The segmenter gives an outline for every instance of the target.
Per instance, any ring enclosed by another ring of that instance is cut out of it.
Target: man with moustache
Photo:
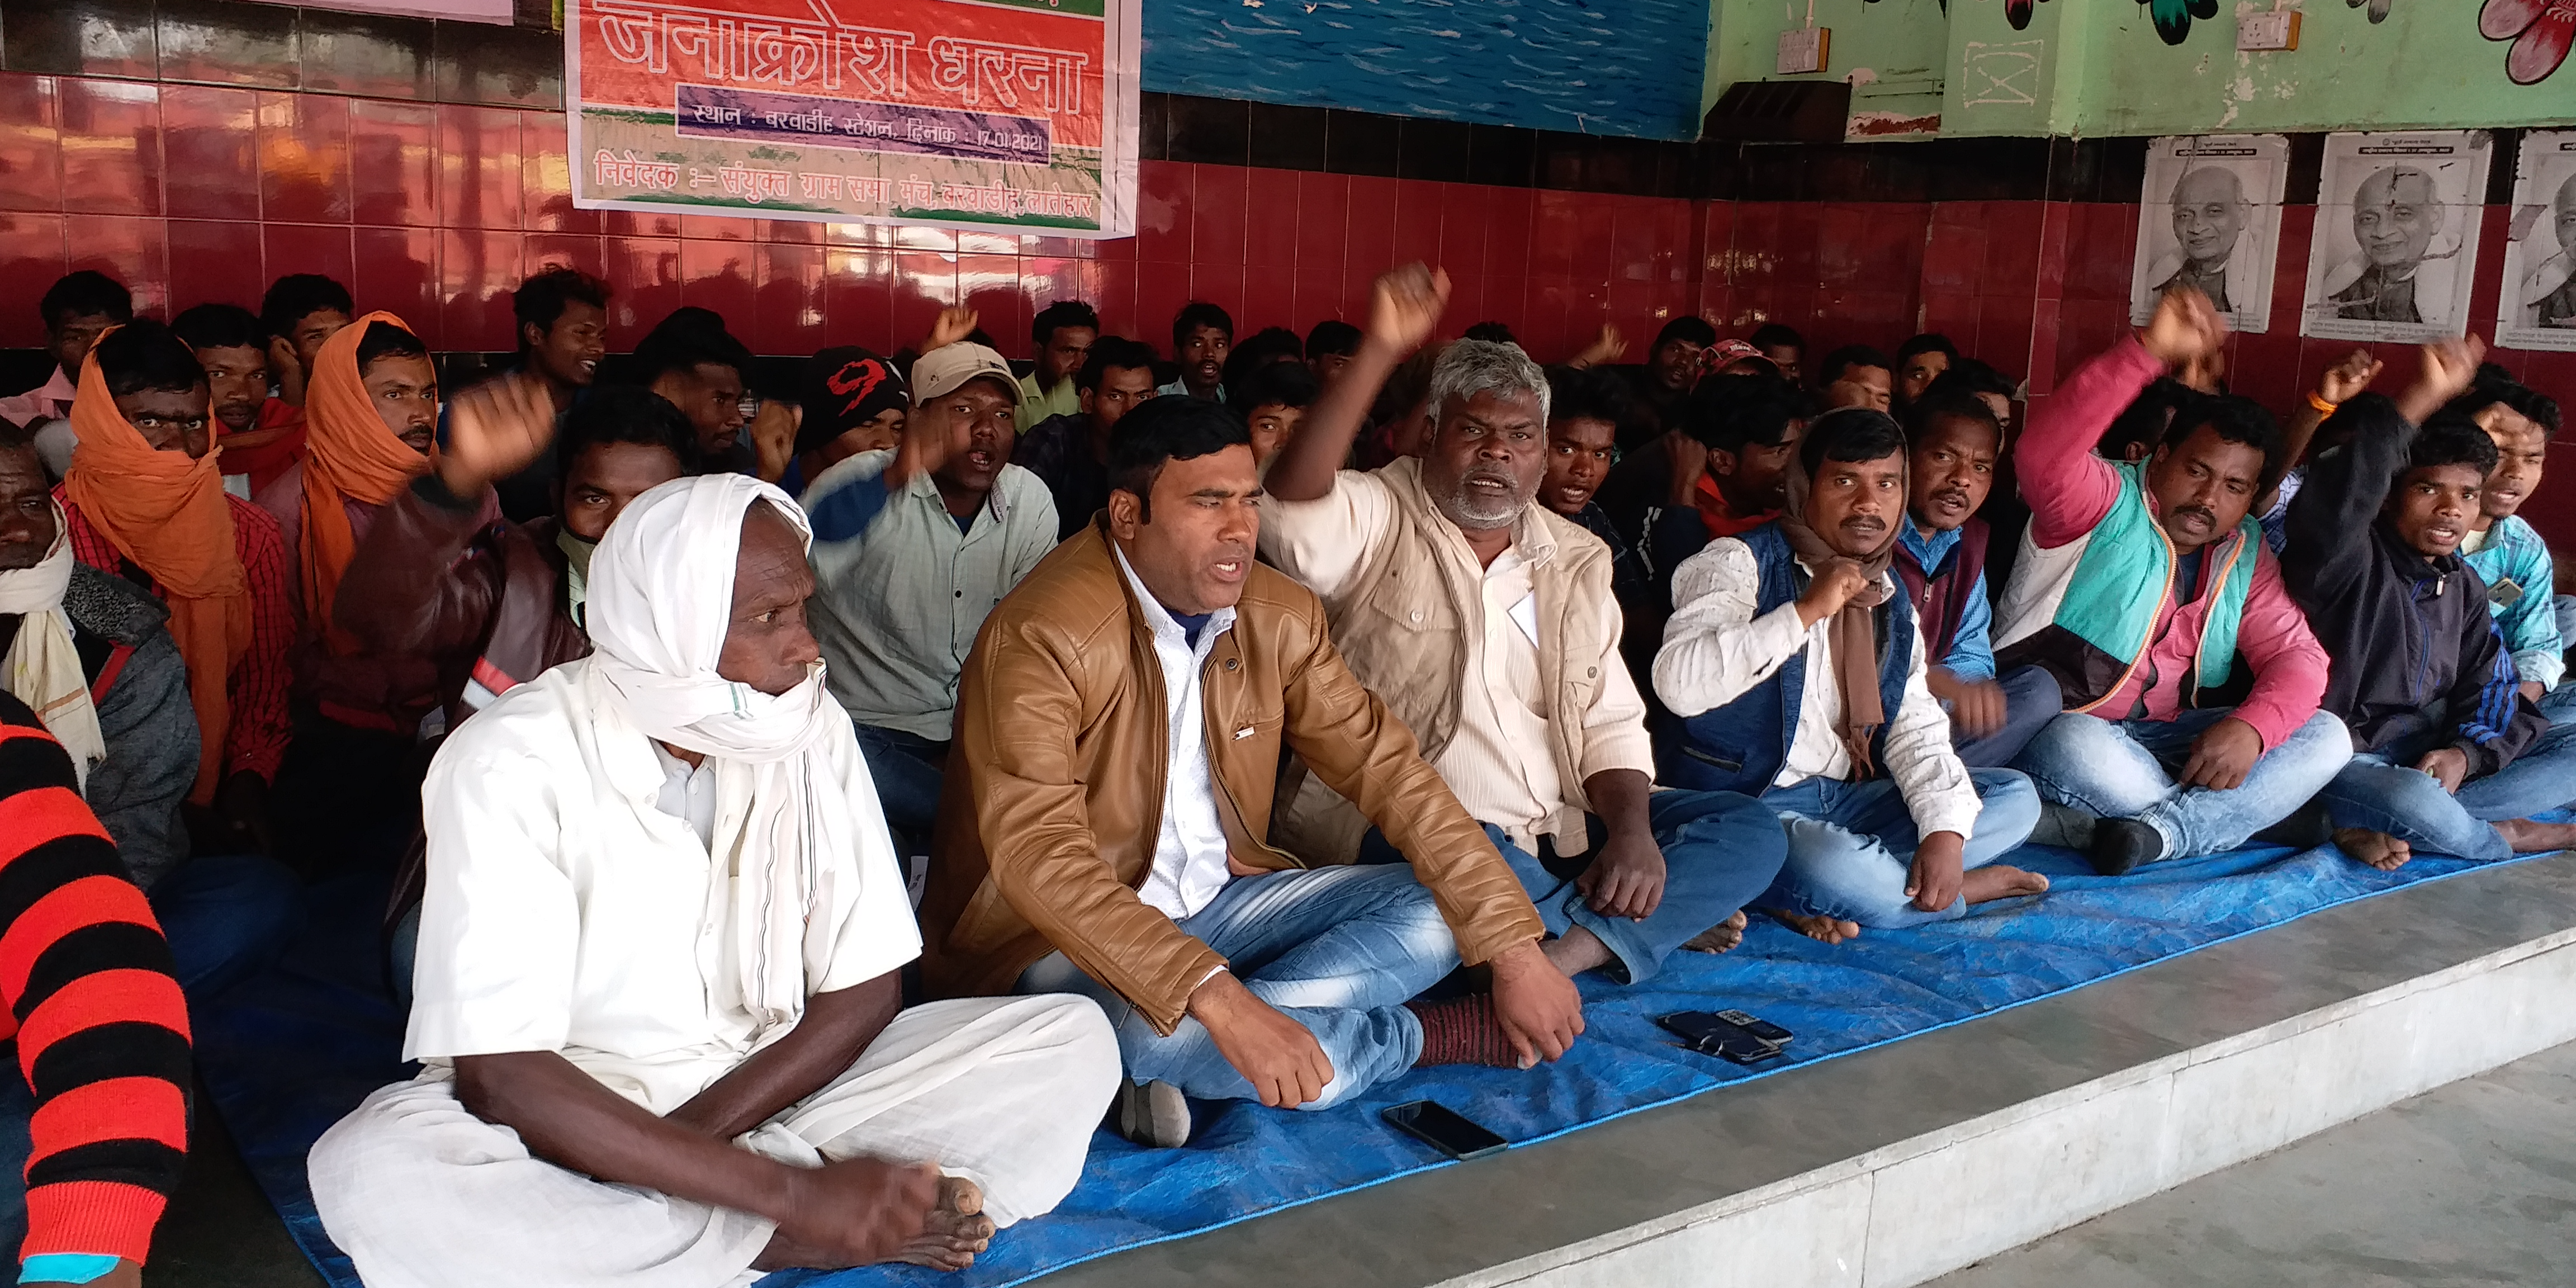
[[[2336,844],[2360,862],[2385,870],[2403,865],[2419,849],[2483,862],[2576,846],[2576,825],[2533,819],[2576,800],[2576,727],[2554,726],[2518,688],[2519,673],[2488,611],[2484,579],[2457,553],[2480,511],[2480,494],[2497,467],[2497,445],[2467,414],[2443,406],[2471,385],[2484,344],[2473,338],[2424,346],[2420,379],[2395,400],[2367,393],[2340,406],[2333,419],[2341,448],[2320,456],[2290,510],[2283,570],[2334,660],[2324,706],[2347,724],[2355,754],[2322,793],[2334,813]]]
[[[1924,638],[1930,691],[1950,711],[1953,737],[1962,761],[1972,768],[2004,768],[2062,708],[2055,677],[2042,667],[2024,666],[1999,679],[1991,642],[1991,612],[1986,571],[1990,531],[1977,513],[1991,490],[2004,436],[1990,409],[1973,395],[1947,394],[1916,401],[1910,408],[1909,502],[1892,568],[1906,588]]]
[[[927,842],[946,764],[960,670],[987,615],[1057,542],[1058,517],[1047,487],[1034,473],[1008,462],[1017,437],[1012,420],[1021,389],[1007,362],[984,345],[961,341],[926,352],[913,364],[911,388],[916,400],[899,447],[860,453],[822,471],[800,499],[815,528],[810,560],[818,583],[810,615],[825,656],[829,688],[853,722],[889,824],[900,841],[918,847]]]
[[[1131,1139],[1166,1147],[1188,1139],[1188,1096],[1324,1109],[1420,1065],[1472,1062],[1518,1068],[1561,1056],[1583,1028],[1577,990],[1538,947],[1544,925],[1507,866],[1421,754],[1410,730],[1342,663],[1314,593],[1255,558],[1261,486],[1243,423],[1207,399],[1152,398],[1119,421],[1110,440],[1111,501],[1090,527],[1052,552],[987,620],[959,683],[954,754],[920,917],[927,943],[922,980],[932,997],[1066,991],[1092,996],[1108,1009],[1128,1071],[1117,1124]],[[1358,804],[1411,865],[1336,865],[1274,847],[1271,826],[1282,758],[1292,749],[1316,778]],[[1492,989],[1437,1003],[1412,1000],[1462,963],[1491,965]]]
[[[227,490],[246,498],[255,495],[304,456],[306,437],[301,409],[269,395],[271,381],[268,336],[256,314],[236,304],[208,303],[189,308],[172,321],[171,330],[194,351],[209,381],[211,415],[215,423]]]
[[[2185,172],[2177,181],[2171,195],[2169,214],[2178,249],[2159,257],[2147,274],[2159,294],[2180,285],[2201,291],[2220,313],[2230,313],[2240,306],[2261,304],[2249,298],[2250,288],[2234,280],[2249,271],[2244,263],[2256,256],[2237,257],[2233,254],[2250,218],[2251,209],[2238,174],[2222,166],[2205,166]]]
[[[1517,345],[1462,339],[1443,349],[1432,379],[1433,431],[1424,453],[1371,472],[1337,470],[1377,388],[1407,351],[1428,339],[1445,302],[1446,281],[1415,264],[1380,277],[1360,359],[1271,469],[1262,554],[1320,596],[1351,667],[1421,739],[1425,755],[1509,862],[1554,936],[1544,951],[1569,976],[1600,968],[1624,983],[1652,979],[1672,951],[1731,920],[1777,874],[1782,842],[1768,812],[1741,794],[1653,790],[1655,766],[1644,706],[1620,651],[1622,630],[1608,547],[1535,500],[1549,462],[1549,383]],[[1355,810],[1318,778],[1292,774],[1296,785],[1278,835],[1309,858],[1391,859]]]
[[[1666,782],[1701,791],[1757,793],[1787,831],[1788,857],[1778,881],[1754,903],[1823,943],[1842,943],[1869,927],[1904,927],[1963,916],[1970,905],[2047,890],[2046,878],[1995,862],[2026,839],[2039,814],[2030,782],[2012,770],[1967,768],[1951,748],[1946,718],[1928,686],[1925,640],[1913,605],[1888,572],[1906,516],[1908,459],[1902,429],[1882,412],[1842,408],[1810,423],[1792,464],[1780,519],[1710,545],[1674,571],[1674,614],[1653,667],[1654,687],[1675,718],[1661,730]]]
[[[2034,515],[1996,620],[1999,666],[2040,665],[2056,676],[2067,711],[2040,732],[2013,764],[2031,775],[2044,798],[2093,817],[2084,844],[2097,871],[2117,876],[2145,863],[2230,850],[2298,811],[2350,756],[2339,722],[2318,708],[2329,664],[2247,511],[2282,468],[2280,434],[2267,413],[2244,399],[2192,398],[2144,462],[2114,463],[2093,454],[2104,430],[2160,375],[2220,349],[2225,324],[2198,291],[2165,295],[2149,327],[2080,367],[2036,413],[2015,451],[2019,480]],[[2203,704],[2203,694],[2227,681],[2239,652],[2253,667],[2252,689],[2233,707]],[[2295,842],[2322,843],[2317,820],[2309,817]]]
[[[2422,274],[2434,236],[2442,229],[2446,213],[2431,175],[2411,167],[2390,167],[2371,174],[2355,191],[2352,208],[2353,232],[2361,251],[2358,272],[2351,263],[2339,267],[2334,277],[2345,280],[2327,296],[2341,319],[2436,325],[2448,319],[2449,295],[2447,282],[2430,291],[2424,290]]]

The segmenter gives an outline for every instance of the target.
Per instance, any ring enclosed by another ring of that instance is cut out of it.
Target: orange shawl
[[[220,449],[194,459],[180,451],[155,451],[117,409],[93,350],[83,364],[70,419],[77,442],[64,483],[66,496],[121,553],[153,577],[170,611],[169,631],[184,662],[202,745],[191,802],[212,803],[229,723],[227,686],[232,667],[251,649],[254,614],[247,578],[237,552],[232,516],[219,469]]]
[[[378,310],[337,331],[317,353],[304,407],[309,442],[304,463],[301,533],[297,558],[304,609],[315,635],[326,640],[336,654],[359,652],[359,641],[334,626],[332,612],[338,584],[354,553],[355,539],[344,502],[350,500],[379,505],[392,501],[429,462],[389,431],[363,385],[355,354],[369,326],[380,321],[410,331],[396,315]]]

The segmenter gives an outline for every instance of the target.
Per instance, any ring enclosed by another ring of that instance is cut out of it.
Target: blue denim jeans
[[[272,963],[300,923],[303,885],[289,867],[258,854],[196,857],[174,869],[154,886],[147,897],[171,950],[179,985],[191,1000],[214,995]]]
[[[2543,694],[2537,705],[2543,714],[2556,725],[2576,724],[2576,674],[2562,679],[2557,687]]]
[[[1230,960],[1230,969],[1252,994],[1313,1032],[1335,1072],[1319,1099],[1300,1107],[1321,1110],[1409,1070],[1421,1053],[1422,1033],[1418,1019],[1402,1005],[1459,966],[1456,944],[1430,893],[1407,866],[1341,866],[1235,878],[1205,908],[1175,924]],[[1204,1025],[1187,1017],[1170,1036],[1160,1035],[1134,1007],[1056,952],[1030,967],[1017,982],[1018,993],[1076,992],[1098,1002],[1115,1025],[1128,1078],[1165,1081],[1200,1099],[1258,1099],[1250,1083],[1225,1060]]]
[[[2225,790],[2177,786],[2175,777],[2188,762],[2193,739],[2233,711],[2232,707],[2182,711],[2171,721],[2113,721],[2075,712],[2059,716],[2035,738],[2013,765],[2029,775],[2042,797],[2104,817],[2133,819],[2151,825],[2165,841],[2164,860],[2231,851],[2311,800],[2352,757],[2347,728],[2331,714],[2319,711],[2278,745],[2265,751],[2237,788]]]
[[[1760,907],[1854,921],[1866,927],[1897,928],[1953,919],[1966,915],[1964,896],[1937,913],[1916,909],[1904,892],[1921,835],[1896,783],[1883,776],[1859,783],[1812,777],[1791,786],[1768,789],[1760,802],[1778,814],[1787,840],[1787,860],[1775,884],[1754,901]],[[2038,821],[2039,801],[2027,777],[2010,770],[1978,769],[1970,772],[1983,807],[1963,848],[1963,871],[1991,864],[2023,844]]]
[[[2338,826],[2373,829],[2405,841],[2416,851],[2491,862],[2510,856],[2511,848],[2492,822],[2529,817],[2564,807],[2576,800],[2576,725],[2555,725],[2503,770],[2465,781],[2456,794],[2444,792],[2436,779],[2412,767],[2425,751],[2421,745],[2396,746],[2377,753],[2358,753],[2322,793]]]
[[[1593,932],[1614,954],[1613,969],[1633,984],[1653,978],[1673,950],[1747,906],[1776,879],[1786,856],[1786,842],[1776,817],[1759,802],[1735,793],[1668,790],[1651,793],[1648,806],[1651,832],[1666,861],[1666,885],[1655,913],[1638,921],[1594,912],[1575,879],[1554,874],[1540,857],[1511,844],[1497,827],[1486,830],[1532,899],[1549,933],[1560,936],[1576,925]]]
[[[854,733],[868,768],[888,827],[897,834],[898,852],[903,855],[926,852],[942,788],[949,747],[906,732],[853,722]]]
[[[1954,746],[1963,763],[1971,768],[2007,768],[2040,731],[2048,726],[2063,710],[2062,690],[2054,674],[2036,665],[2021,667],[1996,677],[2006,697],[2006,719],[2001,728],[1978,738],[1963,738],[1953,726]]]

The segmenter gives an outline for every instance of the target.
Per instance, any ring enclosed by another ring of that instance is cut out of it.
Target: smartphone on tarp
[[[1382,1117],[1388,1124],[1458,1160],[1464,1161],[1500,1152],[1508,1147],[1508,1142],[1492,1131],[1435,1102],[1423,1100],[1390,1107],[1382,1111]]]
[[[1740,1065],[1755,1065],[1783,1055],[1781,1046],[1718,1014],[1705,1012],[1681,1012],[1660,1017],[1658,1024],[1684,1039],[1683,1046],[1702,1054],[1716,1056]]]

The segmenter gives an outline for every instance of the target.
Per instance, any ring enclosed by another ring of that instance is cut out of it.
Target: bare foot
[[[1962,878],[1961,893],[1967,904],[1973,905],[2011,897],[2044,894],[2051,886],[2045,875],[2007,866],[1990,865],[1967,871]]]
[[[2382,871],[2394,871],[2411,859],[2411,845],[2386,834],[2362,828],[2336,828],[2332,835],[2333,843],[2351,857],[2366,865]]]
[[[1563,935],[1542,944],[1542,953],[1568,978],[1609,963],[1613,955],[1609,947],[1587,928],[1574,925]]]
[[[1686,950],[1711,954],[1722,954],[1740,946],[1749,923],[1746,912],[1739,909],[1718,925],[1687,941],[1682,947]]]
[[[2493,823],[2516,853],[2541,853],[2576,848],[2576,824],[2550,824],[2528,819],[2517,819]]]
[[[947,1271],[963,1270],[988,1246],[997,1226],[981,1212],[984,1200],[979,1187],[962,1177],[942,1176],[938,1201],[927,1218],[924,1230],[889,1259]]]
[[[849,1258],[794,1241],[781,1232],[774,1232],[769,1242],[749,1268],[764,1272],[791,1269],[840,1269],[849,1267]]]
[[[1800,933],[1828,944],[1837,945],[1858,937],[1862,928],[1856,922],[1818,915],[1803,915],[1774,910],[1769,915]]]

